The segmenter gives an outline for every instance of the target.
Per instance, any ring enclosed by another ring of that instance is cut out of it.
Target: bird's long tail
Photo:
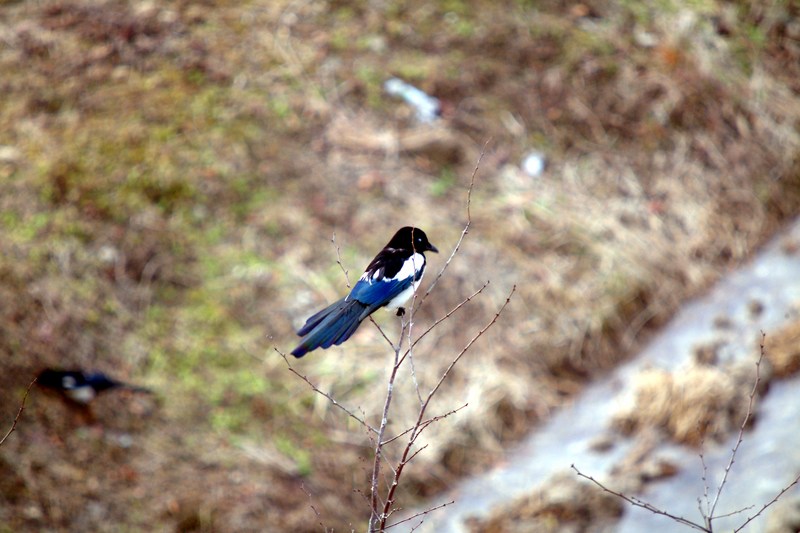
[[[327,348],[333,345],[339,345],[348,339],[356,330],[363,319],[366,306],[355,300],[347,301],[343,299],[332,304],[309,318],[297,334],[304,337],[302,341],[291,353],[298,358],[317,348]]]

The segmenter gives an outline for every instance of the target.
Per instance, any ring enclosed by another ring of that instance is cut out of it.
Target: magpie
[[[388,243],[369,264],[365,271],[348,295],[310,317],[297,333],[303,340],[291,353],[298,358],[313,350],[342,344],[354,333],[362,321],[379,308],[396,309],[399,317],[405,312],[402,306],[411,296],[418,286],[424,273],[426,262],[424,252],[429,251],[438,253],[438,249],[428,241],[426,234],[420,229],[408,226],[398,230]]]
[[[152,393],[149,389],[130,385],[113,379],[100,372],[84,372],[80,370],[58,370],[47,368],[39,373],[36,382],[42,387],[54,390],[62,394],[66,399],[78,404],[87,405],[99,394],[110,389],[119,388],[144,393]]]

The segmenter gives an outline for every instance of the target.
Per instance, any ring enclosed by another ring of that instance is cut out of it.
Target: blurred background
[[[514,285],[517,291],[501,319],[474,346],[445,383],[431,408],[436,415],[468,403],[468,407],[425,431],[426,449],[406,471],[397,504],[418,507],[503,460],[506,452],[578,398],[587,387],[633,357],[685,302],[751,258],[763,243],[793,219],[800,206],[800,5],[791,1],[480,1],[234,1],[0,1],[0,433],[10,428],[28,384],[44,367],[93,369],[156,391],[153,396],[109,391],[83,409],[34,387],[18,426],[0,450],[0,531],[304,531],[365,529],[372,448],[365,430],[290,373],[279,354],[295,347],[294,331],[311,313],[348,291],[337,253],[352,281],[401,225],[421,226],[443,254],[429,254],[427,284],[444,264],[467,220],[467,187],[484,145],[470,206],[472,226],[458,255],[416,318],[418,333],[489,280],[489,287],[460,314],[438,327],[415,351],[416,376],[424,391],[431,387],[464,344],[492,318]],[[377,425],[391,354],[376,328],[366,323],[344,347],[314,352],[291,364],[318,386]],[[664,422],[665,434],[684,447],[734,434],[736,423],[714,422],[722,407],[682,433]],[[398,382],[390,431],[399,432],[416,418],[418,402],[408,368]],[[593,512],[539,511],[539,530],[574,531],[591,527]],[[426,116],[384,85],[395,77],[438,99],[437,116]],[[616,429],[630,435],[646,424],[623,412]],[[474,522],[474,531],[514,531],[513,524]],[[391,335],[399,326],[390,314],[374,316]],[[614,518],[621,512],[598,495],[600,512]],[[800,368],[786,363],[784,377]]]

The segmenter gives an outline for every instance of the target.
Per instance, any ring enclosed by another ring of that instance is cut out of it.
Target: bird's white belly
[[[416,289],[419,285],[420,281],[416,281],[410,286],[391,300],[389,302],[386,306],[387,309],[390,310],[396,309],[404,305],[414,293]]]
[[[95,391],[92,387],[88,386],[83,386],[72,389],[68,389],[64,391],[65,395],[72,400],[78,403],[87,404],[93,400],[96,395]]]

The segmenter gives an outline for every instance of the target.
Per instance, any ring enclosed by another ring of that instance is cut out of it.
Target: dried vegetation
[[[98,404],[92,425],[54,399],[35,393],[15,435],[0,450],[0,520],[13,530],[264,529],[360,528],[367,515],[368,439],[340,413],[288,374],[271,346],[290,347],[294,328],[316,307],[347,290],[329,239],[334,229],[346,268],[357,272],[396,227],[414,222],[442,249],[454,242],[463,224],[465,182],[486,139],[492,139],[480,170],[468,243],[417,320],[429,323],[489,279],[490,293],[420,346],[416,360],[420,381],[430,384],[515,282],[519,287],[507,319],[491,330],[443,388],[436,408],[445,411],[467,402],[469,407],[427,433],[429,446],[408,474],[404,505],[436,493],[464,475],[488,467],[502,449],[536,425],[589,380],[624,360],[679,304],[751,254],[800,204],[800,51],[796,5],[779,2],[768,8],[749,2],[666,3],[657,9],[633,3],[535,4],[272,2],[214,3],[61,0],[0,4],[0,174],[5,194],[0,195],[0,415],[11,422],[29,379],[44,365],[99,368],[159,390],[160,401],[148,406],[114,396]],[[375,329],[366,326],[344,348],[311,354],[299,364],[312,380],[344,402],[377,417],[389,355]],[[382,82],[394,74],[443,99],[443,119],[431,130],[416,125],[408,108],[382,94]],[[399,386],[393,429],[404,429],[417,407],[408,375]],[[536,179],[521,173],[518,162],[532,147],[549,155],[547,171]],[[682,441],[696,438],[675,426]]]

